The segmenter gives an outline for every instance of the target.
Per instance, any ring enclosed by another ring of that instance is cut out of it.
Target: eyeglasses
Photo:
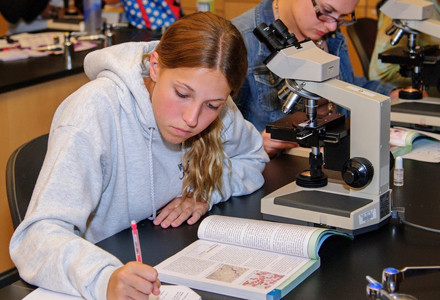
[[[323,22],[330,23],[335,23],[335,22],[339,25],[347,26],[350,25],[354,24],[356,22],[356,18],[354,10],[351,14],[342,15],[338,17],[340,18],[336,18],[328,14],[324,14],[316,3],[315,0],[311,0],[316,14],[317,19]]]

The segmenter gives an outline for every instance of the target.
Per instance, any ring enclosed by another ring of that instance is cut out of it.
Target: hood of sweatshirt
[[[149,61],[145,65],[141,62],[144,54],[153,52],[160,41],[152,41],[150,42],[132,42],[120,44],[94,51],[87,55],[84,62],[84,70],[89,79],[93,80],[100,77],[107,77],[118,85],[123,93],[131,93],[131,97],[125,97],[126,95],[120,97],[121,101],[130,101],[126,99],[134,99],[134,105],[136,112],[136,117],[141,127],[147,132],[152,128],[157,127],[153,112],[149,94],[142,79],[149,76]],[[132,103],[120,103],[122,107],[132,107]]]
[[[121,94],[119,99],[121,107],[127,112],[130,112],[134,106],[134,116],[140,126],[143,130],[143,134],[148,141],[149,153],[148,158],[149,162],[150,182],[150,195],[153,214],[150,218],[152,221],[156,216],[156,204],[152,149],[154,130],[158,128],[155,120],[149,93],[146,87],[143,79],[149,76],[149,62],[142,63],[143,55],[154,51],[160,41],[153,41],[151,42],[131,42],[117,45],[105,48],[92,52],[86,56],[84,63],[84,69],[87,76],[92,80],[102,77],[112,80],[119,88]]]

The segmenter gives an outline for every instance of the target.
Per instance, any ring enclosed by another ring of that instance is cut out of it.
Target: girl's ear
[[[158,75],[159,66],[158,59],[159,54],[155,51],[151,54],[150,59],[150,78],[155,82],[156,82]]]

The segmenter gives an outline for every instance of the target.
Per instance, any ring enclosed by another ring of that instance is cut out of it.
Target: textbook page
[[[413,147],[412,151],[402,156],[402,158],[407,159],[411,159],[424,162],[433,163],[440,163],[440,142],[430,139],[418,139],[413,142]]]
[[[310,242],[312,237],[316,240],[322,232],[326,231],[326,229],[320,228],[257,220],[238,218],[217,215],[213,215],[205,218],[200,225],[198,231],[198,235],[199,239],[208,240],[253,248],[309,258],[318,259],[315,244]]]
[[[395,157],[400,156],[403,158],[416,160],[425,162],[436,163],[440,163],[440,135],[433,133],[398,127],[390,128],[390,149],[394,156]]]

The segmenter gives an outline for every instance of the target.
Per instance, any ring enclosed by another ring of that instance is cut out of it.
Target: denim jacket
[[[258,5],[232,20],[232,22],[239,30],[242,34],[248,51],[248,61],[249,65],[246,78],[244,83],[234,100],[245,118],[256,126],[261,133],[265,128],[266,124],[273,122],[285,116],[281,109],[283,103],[278,97],[278,91],[283,85],[284,79],[279,77],[271,72],[263,62],[271,54],[264,44],[260,43],[254,35],[253,30],[264,21],[268,26],[275,21],[272,6],[272,0],[264,0]],[[385,95],[389,95],[391,91],[395,89],[394,85],[378,81],[369,81],[364,77],[355,76],[353,68],[350,60],[345,36],[339,32],[335,32],[326,39],[328,45],[329,53],[340,57],[340,66],[339,79],[366,89],[374,91]],[[302,109],[301,103],[296,108],[297,111]]]

